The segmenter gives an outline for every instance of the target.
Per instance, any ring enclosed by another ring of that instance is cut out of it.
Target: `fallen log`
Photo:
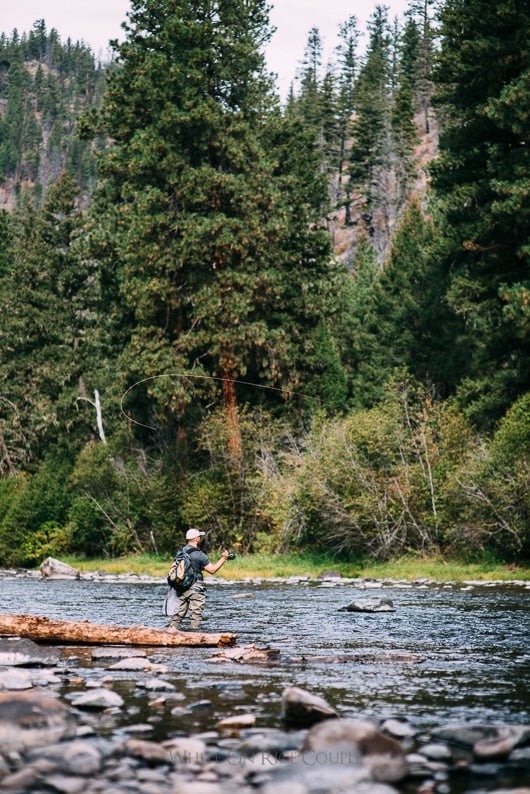
[[[57,620],[35,615],[0,614],[0,635],[23,637],[38,642],[93,645],[181,646],[222,647],[234,646],[237,635],[230,633],[212,633],[190,632],[151,628],[144,626],[115,626],[95,624],[89,621],[73,621]]]

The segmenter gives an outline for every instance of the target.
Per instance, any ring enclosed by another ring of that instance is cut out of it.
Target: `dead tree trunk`
[[[94,624],[88,621],[74,621],[56,620],[44,617],[24,614],[0,614],[0,635],[24,637],[34,641],[61,644],[161,646],[178,646],[225,647],[235,645],[236,635],[229,633],[211,633],[172,631],[141,626],[114,626]]]

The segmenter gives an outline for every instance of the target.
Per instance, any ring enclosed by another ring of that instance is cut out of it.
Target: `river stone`
[[[30,639],[24,638],[2,638],[0,640],[0,665],[11,666],[21,666],[56,665],[62,656],[59,650],[50,648],[46,649],[42,648]]]
[[[265,663],[279,660],[280,656],[279,650],[267,647],[263,648],[259,648],[254,645],[249,645],[245,646],[223,649],[212,654],[212,658],[216,660],[233,661],[244,663]]]
[[[477,760],[485,760],[505,758],[509,756],[516,747],[526,745],[530,743],[530,727],[522,726],[504,726],[497,729],[498,736],[478,741],[473,747],[473,754]]]
[[[56,742],[75,735],[76,726],[74,716],[64,704],[55,698],[46,696],[39,692],[21,692],[16,694],[10,693],[0,693],[0,746],[3,752],[21,751],[26,749]]]
[[[73,707],[88,709],[105,709],[115,707],[121,707],[124,702],[123,698],[117,693],[104,687],[97,687],[84,692],[74,693],[72,700]]]
[[[193,764],[203,764],[206,757],[206,750],[207,746],[204,741],[195,737],[175,737],[162,742],[162,746],[169,755],[173,765],[178,766]]]
[[[394,612],[395,608],[391,599],[386,597],[378,600],[373,600],[353,601],[347,606],[339,608],[339,611],[369,613],[390,612]]]
[[[381,727],[382,732],[389,734],[395,738],[399,739],[403,739],[411,737],[415,735],[416,731],[409,723],[402,720],[394,719],[389,719],[385,720]]]
[[[41,575],[45,578],[62,579],[80,579],[80,572],[71,566],[52,557],[48,557],[41,563],[40,568]]]
[[[337,713],[324,699],[301,688],[295,687],[288,687],[283,691],[282,698],[282,718],[286,726],[291,727],[308,727],[323,720],[337,717]]]
[[[385,784],[374,782],[368,770],[360,766],[336,763],[326,763],[317,759],[312,764],[308,764],[303,759],[292,762],[278,763],[255,776],[251,781],[253,785],[261,784],[260,794],[319,794],[335,792],[355,792],[355,794],[397,794],[396,789]]]
[[[333,719],[314,726],[307,735],[301,747],[301,753],[304,760],[313,757],[317,759],[321,756],[329,761],[331,757],[341,759],[340,763],[360,764],[367,769],[374,780],[386,782],[394,782],[403,779],[409,770],[405,753],[400,743],[394,739],[383,734],[371,722],[359,720]]]
[[[448,761],[452,758],[452,754],[447,745],[440,743],[429,743],[421,746],[418,750],[418,752],[430,760],[439,761]]]
[[[172,692],[176,691],[176,686],[170,682],[160,678],[152,677],[147,679],[137,682],[136,686],[139,688],[143,688],[151,692]]]
[[[134,648],[122,646],[107,646],[103,647],[95,648],[91,651],[91,656],[93,660],[110,659],[123,659],[133,657],[146,657],[147,655],[146,651],[140,648]]]
[[[457,724],[451,725],[443,726],[432,731],[432,738],[445,742],[467,748],[471,748],[478,742],[485,739],[496,738],[498,734],[497,730],[494,726],[482,725],[463,725]]]
[[[54,762],[61,773],[88,777],[100,772],[103,765],[103,753],[94,741],[75,739],[71,741],[47,745],[43,748],[33,749],[28,755],[29,761],[44,757],[48,760]]]
[[[290,751],[296,750],[301,746],[302,742],[306,735],[306,731],[288,732],[278,730],[271,728],[246,737],[243,742],[239,745],[239,751],[245,756],[249,756],[256,755],[260,753],[267,754],[274,756],[279,756]]]
[[[216,724],[216,727],[224,731],[241,731],[242,729],[251,727],[255,725],[256,719],[255,714],[244,713],[238,714],[219,720]]]
[[[27,690],[33,688],[33,683],[31,674],[28,670],[10,669],[3,670],[0,670],[0,690],[7,690],[11,691],[20,690]]]
[[[152,669],[153,665],[144,657],[133,656],[129,658],[123,658],[107,666],[107,669],[112,670],[137,671],[147,671]]]
[[[46,789],[48,789],[59,794],[82,794],[82,792],[86,791],[87,785],[86,778],[69,775],[53,774],[45,777],[44,782]]]
[[[152,764],[166,764],[172,762],[171,753],[163,746],[156,742],[134,738],[130,738],[124,744],[125,752],[133,758],[137,758]]]
[[[45,759],[40,759],[30,764],[25,764],[22,768],[3,777],[1,781],[1,786],[2,790],[17,792],[24,791],[41,791],[40,785],[43,777],[55,770],[56,766],[53,761]]]

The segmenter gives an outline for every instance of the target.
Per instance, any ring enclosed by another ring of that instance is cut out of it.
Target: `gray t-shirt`
[[[195,572],[196,577],[196,581],[201,582],[203,581],[203,570],[209,563],[209,559],[204,552],[191,544],[187,544],[184,548],[189,553],[191,562]]]

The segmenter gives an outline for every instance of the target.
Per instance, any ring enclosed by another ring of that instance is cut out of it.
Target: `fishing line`
[[[185,373],[161,373],[163,374],[153,375],[139,380],[130,386],[122,395],[120,401],[120,411],[121,415],[134,424],[158,432],[158,428],[152,426],[141,422],[128,415],[125,410],[123,403],[129,393],[138,386],[144,383],[160,378],[184,378],[207,379],[220,382],[228,381],[227,378],[197,374]],[[309,395],[285,389],[280,387],[276,387],[254,383],[237,379],[229,381],[239,385],[250,386],[254,388],[279,392],[289,396],[308,397]]]

